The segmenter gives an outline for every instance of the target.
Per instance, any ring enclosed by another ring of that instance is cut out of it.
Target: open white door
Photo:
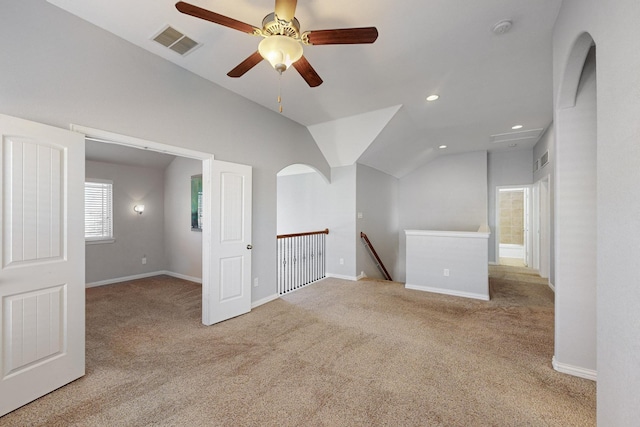
[[[203,191],[210,195],[212,220],[204,218],[205,224],[211,224],[211,259],[209,276],[211,280],[203,281],[203,323],[208,326],[248,312],[251,308],[251,248],[252,170],[249,166],[213,160],[211,164],[211,174],[203,170]],[[211,178],[210,184],[205,180],[208,174]]]
[[[0,188],[2,192],[0,212],[1,237],[0,264],[0,416],[5,414],[84,375],[85,369],[85,304],[84,199],[84,135],[11,117],[0,115]]]

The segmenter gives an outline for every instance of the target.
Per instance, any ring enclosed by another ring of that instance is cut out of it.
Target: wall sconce
[[[136,212],[141,215],[144,211],[145,206],[143,205],[135,205],[133,209]]]

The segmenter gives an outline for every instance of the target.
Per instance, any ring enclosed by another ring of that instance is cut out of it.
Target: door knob
[[[248,244],[247,247],[248,250],[251,250],[252,249],[252,245],[250,244]]]

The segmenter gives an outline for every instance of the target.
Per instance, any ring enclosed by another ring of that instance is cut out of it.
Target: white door
[[[205,255],[211,257],[210,272],[204,272],[211,279],[203,281],[203,323],[208,326],[248,312],[251,308],[251,234],[252,170],[249,166],[213,160],[204,164],[211,164],[211,174],[203,169],[203,191],[210,195],[211,207],[211,219],[206,218],[207,209],[205,208],[205,224],[212,224],[210,235],[211,241],[211,254]],[[206,180],[207,175],[211,177],[210,183]],[[205,227],[205,238],[209,238]]]
[[[0,205],[0,416],[9,412],[84,375],[85,367],[85,314],[84,191],[84,137],[80,134],[19,119],[0,115],[0,187],[2,194]]]

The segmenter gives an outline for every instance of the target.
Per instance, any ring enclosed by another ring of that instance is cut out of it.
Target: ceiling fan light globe
[[[275,35],[264,38],[260,43],[258,47],[261,56],[271,64],[274,69],[281,73],[283,71],[289,68],[291,64],[292,64],[302,57],[303,49],[299,42],[287,36],[278,35]]]

